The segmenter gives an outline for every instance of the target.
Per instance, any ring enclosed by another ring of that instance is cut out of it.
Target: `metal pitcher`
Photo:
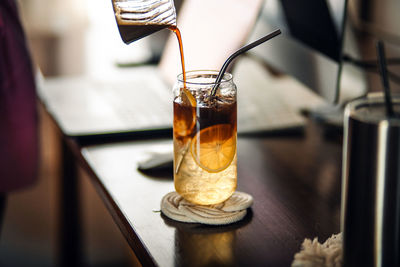
[[[176,26],[176,12],[173,0],[112,0],[113,7],[117,24],[122,40],[127,44],[142,38],[165,28]]]

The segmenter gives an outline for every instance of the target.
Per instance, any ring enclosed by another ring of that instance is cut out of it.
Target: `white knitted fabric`
[[[199,223],[213,225],[224,225],[236,222],[244,218],[247,212],[247,209],[253,204],[253,199],[251,195],[241,192],[236,192],[227,200],[221,204],[204,206],[191,203],[187,201],[176,192],[170,192],[162,198],[161,205],[161,211],[168,217],[174,220],[191,223]]]
[[[294,267],[342,267],[342,235],[340,232],[339,234],[333,235],[329,238],[322,244],[318,242],[318,238],[316,238],[312,241],[309,239],[305,239],[302,245],[301,251],[294,255],[294,260],[291,266]]]

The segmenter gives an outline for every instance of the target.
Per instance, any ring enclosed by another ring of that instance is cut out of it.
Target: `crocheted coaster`
[[[209,205],[207,206],[194,204],[187,201],[176,192],[170,192],[162,198],[161,205],[161,210],[163,214],[172,219],[178,221],[190,223],[199,223],[213,225],[224,225],[236,222],[244,218],[247,213],[247,209],[252,205],[253,199],[251,195],[241,192],[235,192],[229,199],[222,203],[214,205]]]
[[[295,254],[291,267],[317,267],[321,266],[328,267],[341,267],[343,254],[342,253],[342,233],[338,233],[340,234],[333,235],[329,238],[322,244],[318,242],[318,238],[313,238],[315,240],[305,239],[301,247],[301,251]]]

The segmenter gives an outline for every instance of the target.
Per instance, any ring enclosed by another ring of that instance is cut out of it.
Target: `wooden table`
[[[243,221],[227,226],[214,227],[197,224],[180,223],[169,219],[159,212],[161,197],[174,189],[173,185],[172,170],[148,175],[137,170],[137,162],[147,157],[149,152],[170,149],[171,140],[136,141],[84,147],[78,157],[92,179],[94,184],[116,223],[141,262],[145,266],[289,266],[304,239],[318,237],[322,242],[331,235],[340,232],[341,140],[325,139],[322,129],[310,122],[303,136],[269,137],[242,137],[238,139],[238,190],[249,193],[254,197],[254,204]]]

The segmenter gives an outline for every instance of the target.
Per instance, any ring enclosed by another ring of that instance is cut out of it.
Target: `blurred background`
[[[19,0],[20,11],[33,59],[46,77],[65,75],[91,75],[96,76],[109,75],[117,69],[117,65],[141,64],[147,62],[157,62],[169,31],[163,31],[127,46],[120,39],[112,9],[111,0]],[[59,184],[60,134],[56,129],[52,121],[39,106],[40,113],[41,151],[40,180],[37,184],[25,190],[9,194],[0,239],[0,266],[57,266],[58,188]],[[94,189],[88,177],[81,171],[81,191],[85,262],[90,266],[137,266],[137,260]],[[400,19],[399,15],[400,5],[399,0],[351,0],[350,4],[355,7],[355,25],[360,35],[365,34],[387,41],[388,54],[399,56],[400,35],[399,31]],[[379,77],[372,75],[370,79],[374,83],[379,84]],[[371,59],[375,55],[365,52],[363,57]],[[180,0],[175,6],[180,7]]]
[[[19,4],[21,19],[23,23],[33,59],[46,78],[63,75],[100,75],[114,71],[116,63],[131,62],[141,62],[151,60],[151,49],[146,38],[128,47],[121,41],[115,21],[111,0],[19,0]],[[9,194],[7,201],[0,238],[0,266],[57,266],[58,244],[58,215],[60,160],[60,135],[52,121],[38,104],[40,115],[40,139],[41,147],[40,178],[34,186]],[[89,178],[80,170],[81,204],[85,262],[87,266],[137,266],[136,258],[94,189]],[[157,38],[165,38],[166,34],[161,32]]]
[[[19,0],[21,13],[27,35],[29,39],[33,56],[45,76],[68,75],[88,74],[93,75],[102,75],[115,69],[115,64],[122,64],[126,62],[147,62],[154,54],[161,53],[162,44],[168,33],[163,32],[147,38],[137,41],[134,45],[128,46],[122,42],[116,25],[111,0],[88,0],[84,1],[74,0],[65,1],[57,0]]]

